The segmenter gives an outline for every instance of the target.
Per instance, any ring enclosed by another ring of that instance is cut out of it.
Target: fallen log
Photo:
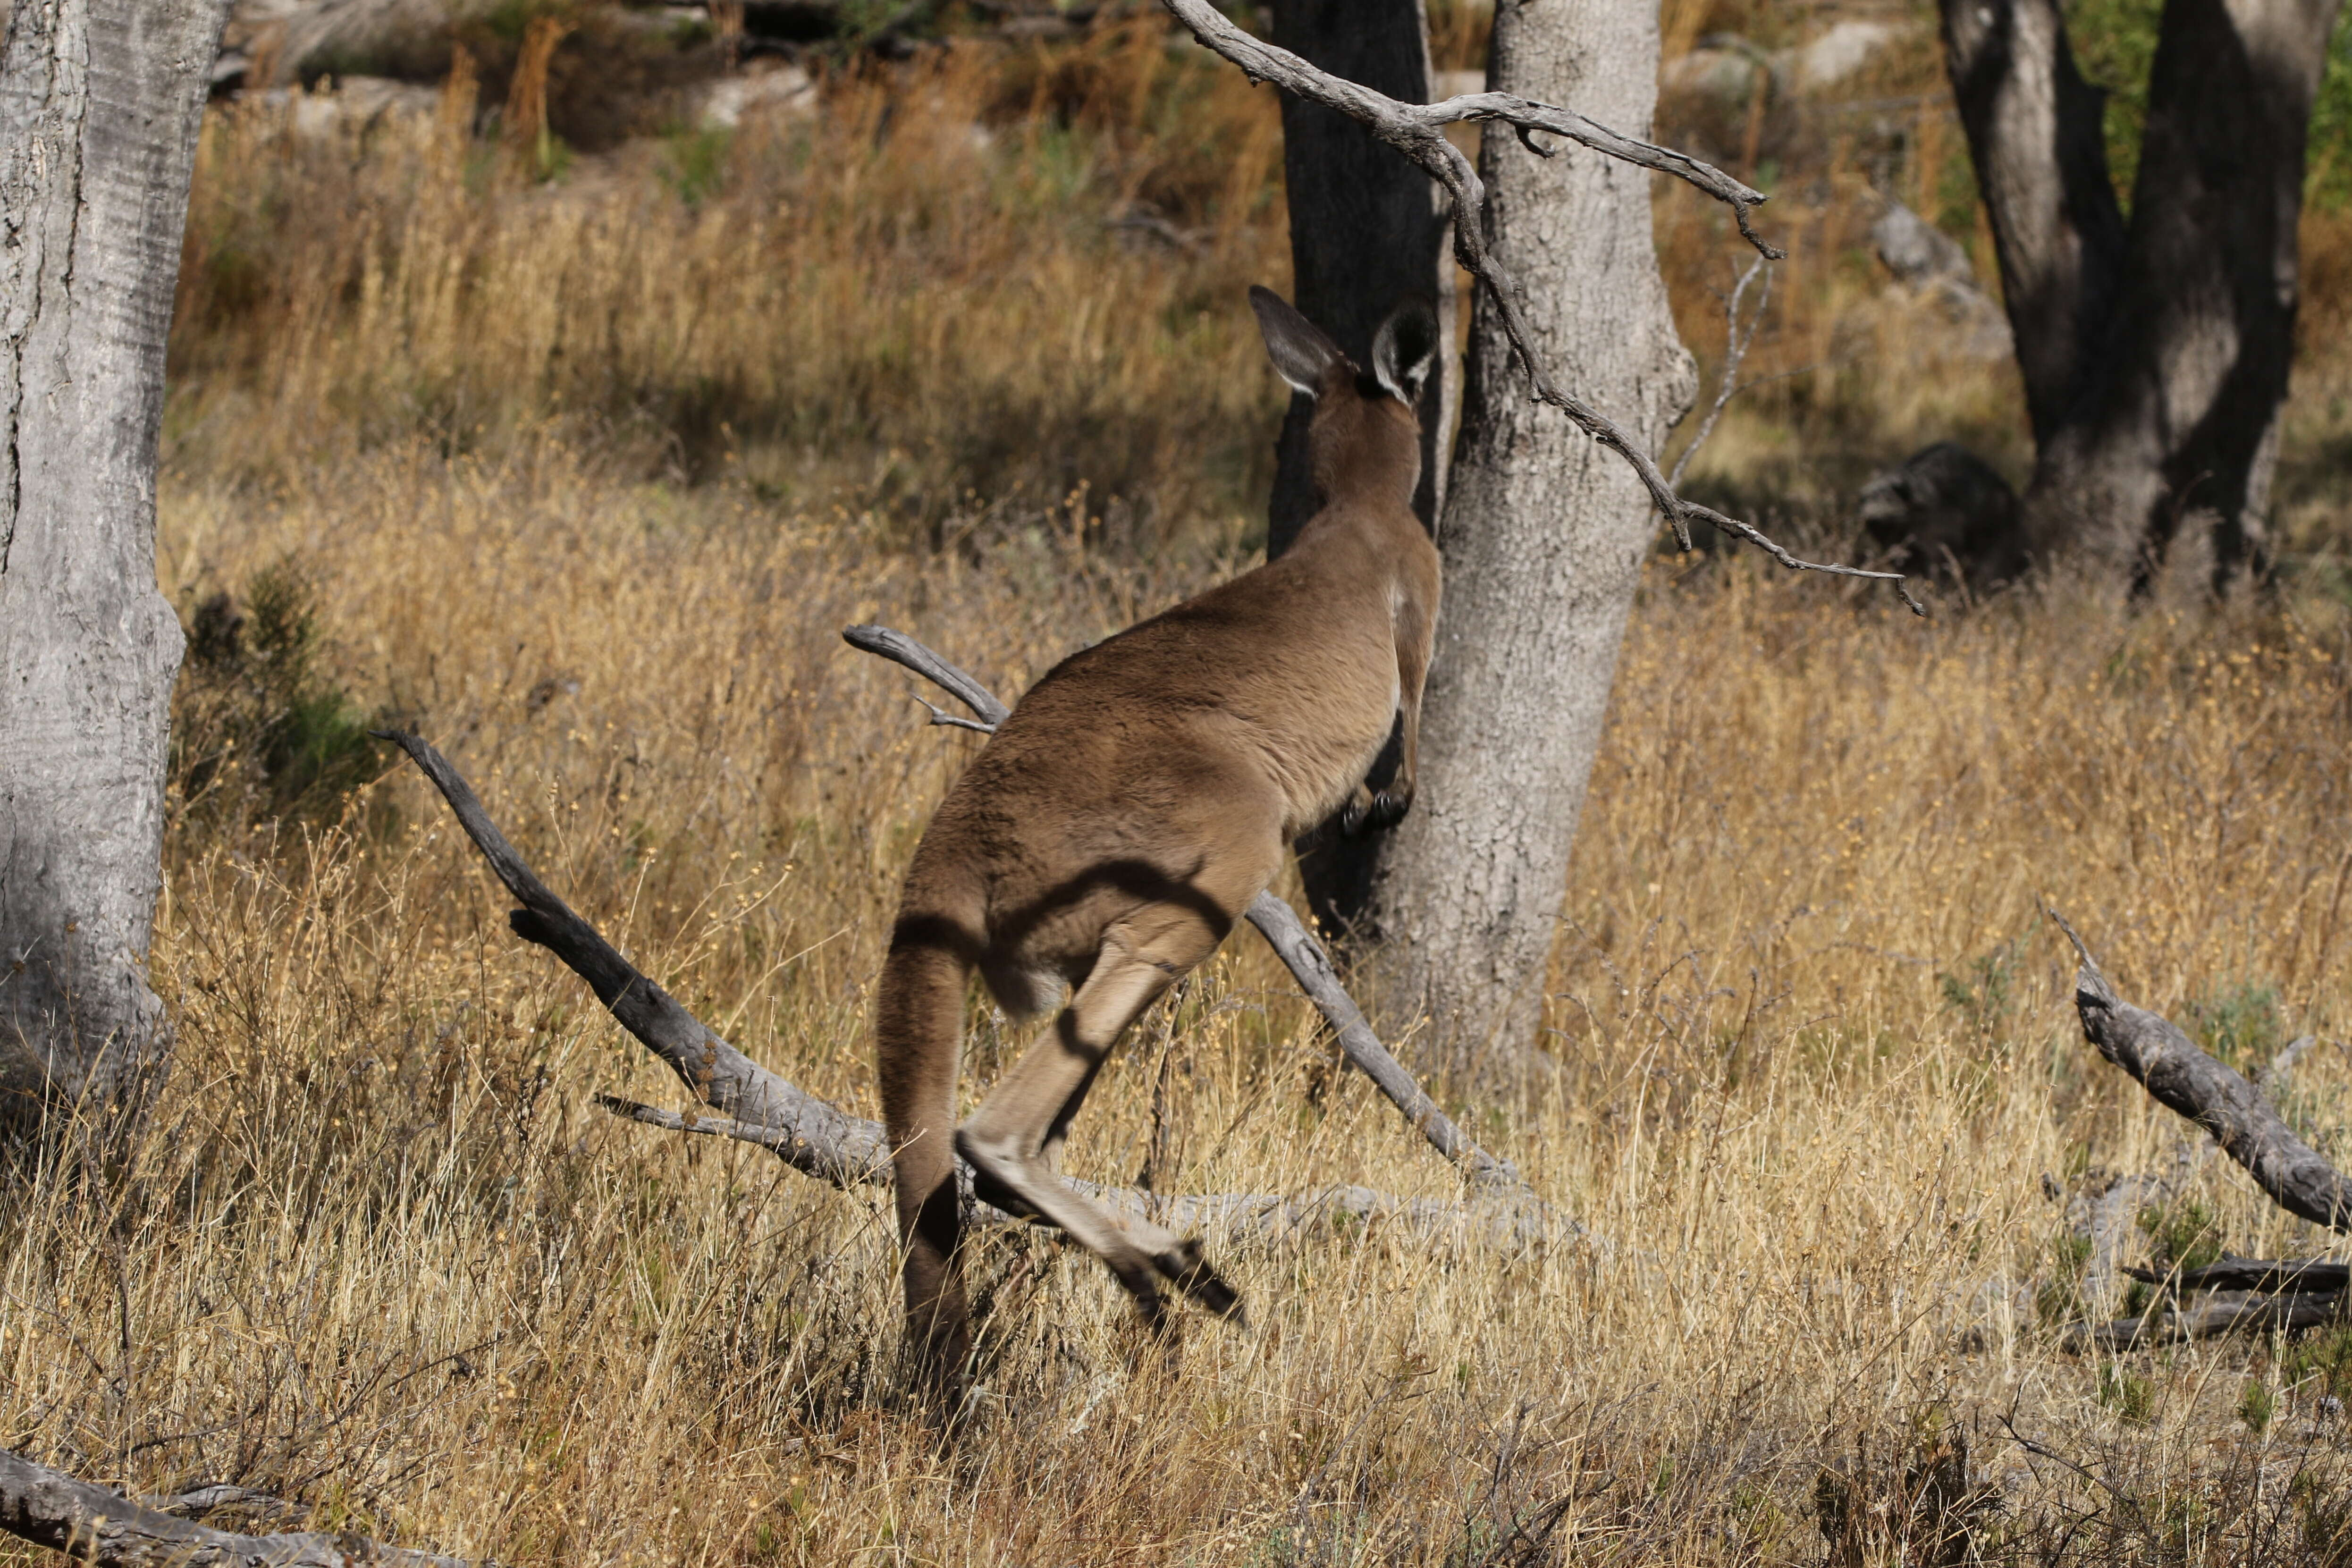
[[[383,1545],[367,1538],[341,1533],[302,1532],[254,1536],[228,1532],[171,1516],[105,1489],[77,1480],[12,1452],[0,1449],[0,1528],[79,1562],[136,1568],[467,1568],[463,1559]]]

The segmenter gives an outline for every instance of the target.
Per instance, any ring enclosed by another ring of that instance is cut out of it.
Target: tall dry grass
[[[2253,1064],[2290,1032],[2336,1033],[2346,996],[2352,626],[2316,591],[2212,616],[2142,613],[2060,589],[1930,620],[1722,557],[1650,568],[1574,864],[1538,1065],[1518,1094],[1459,1107],[1595,1244],[1513,1251],[1346,1228],[1223,1253],[1257,1325],[1152,1352],[1097,1266],[1023,1235],[983,1245],[984,1371],[966,1430],[943,1447],[896,1390],[893,1251],[885,1194],[824,1190],[751,1151],[615,1122],[592,1096],[677,1093],[566,973],[513,939],[474,853],[405,771],[278,824],[181,801],[152,969],[179,1027],[172,1085],[143,1131],[69,1126],[0,1162],[0,1415],[8,1447],[137,1490],[227,1479],[299,1500],[321,1522],[504,1562],[561,1563],[1748,1563],[1821,1561],[1823,1517],[1854,1521],[1838,1563],[1937,1561],[1920,1478],[1965,1437],[1974,1549],[1990,1562],[2341,1562],[2352,1341],[2249,1339],[2106,1358],[2065,1353],[2060,1325],[2122,1304],[2070,1237],[2067,1207],[2118,1172],[2162,1175],[2175,1190],[2127,1258],[2197,1232],[2252,1254],[2322,1245],[2081,1043],[2045,893],[2091,937],[2125,989]],[[394,128],[327,161],[241,113],[211,127],[181,331],[159,570],[174,602],[299,578],[318,631],[305,667],[359,712],[400,712],[446,749],[548,879],[704,1017],[793,1079],[870,1113],[866,1011],[898,872],[971,738],[921,727],[904,677],[836,642],[852,620],[906,626],[1012,694],[1059,656],[1249,561],[1218,453],[1262,451],[1278,403],[1225,284],[1279,249],[1258,208],[1194,252],[1122,248],[1097,175],[1053,185],[1066,155],[1181,163],[1088,83],[1118,51],[1001,59],[986,73],[831,84],[838,157],[729,154],[727,180],[691,206],[646,163],[587,166],[551,189],[509,184],[454,135]],[[1307,1191],[1339,1180],[1446,1195],[1451,1175],[1329,1055],[1282,971],[1244,934],[1115,1058],[1070,1150],[1080,1174],[1183,1189]],[[1170,453],[1154,535],[1111,536],[1085,420]],[[976,488],[956,548],[933,551],[870,476],[894,448]],[[957,469],[964,427],[1018,404],[1099,487],[1067,501],[1068,469]],[[688,461],[663,392],[726,364],[737,463]],[[2331,1046],[2297,1070],[2289,1110],[2340,1156],[2352,1063]],[[920,93],[1012,94],[985,147]],[[1016,1044],[981,1009],[967,1054],[976,1089]],[[1034,232],[1040,284],[979,266]]]
[[[1229,304],[1251,280],[1284,280],[1287,256],[1268,219],[1278,215],[1279,124],[1273,99],[1197,52],[1175,54],[1160,26],[1132,25],[1056,53],[963,47],[914,66],[829,79],[814,117],[749,120],[737,131],[685,128],[534,182],[471,135],[470,75],[454,77],[443,113],[341,121],[328,134],[299,135],[300,101],[235,105],[206,121],[182,271],[167,460],[264,484],[293,482],[324,447],[368,448],[425,434],[448,451],[494,450],[546,422],[688,482],[739,473],[772,499],[875,510],[933,542],[972,526],[991,504],[1057,502],[1083,487],[1090,513],[1137,542],[1160,543],[1170,519],[1240,511],[1270,474],[1270,446],[1249,430],[1273,399],[1254,372],[1255,346]]]

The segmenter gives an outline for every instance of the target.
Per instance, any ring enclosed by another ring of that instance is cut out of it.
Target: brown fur
[[[1420,701],[1438,606],[1439,557],[1410,505],[1420,470],[1412,368],[1395,363],[1432,340],[1424,314],[1392,317],[1376,351],[1377,381],[1273,295],[1252,291],[1276,366],[1318,398],[1310,447],[1325,503],[1285,555],[1065,660],[1034,685],[946,796],[914,856],[881,982],[877,1071],[895,1160],[910,1341],[936,1379],[958,1376],[969,1349],[953,1154],[968,1160],[981,1197],[1062,1227],[1104,1259],[1155,1323],[1164,1316],[1163,1280],[1219,1312],[1238,1316],[1238,1299],[1203,1261],[1199,1246],[1142,1221],[1117,1221],[1055,1177],[1068,1123],[1117,1038],[1170,984],[1206,958],[1280,868],[1288,840],[1345,806],[1349,827],[1392,823],[1412,798]],[[1032,1016],[1074,988],[1068,1005],[960,1129],[954,1120],[964,988],[975,967],[1008,1013]],[[1362,781],[1402,712],[1403,761],[1393,787],[1376,797]]]

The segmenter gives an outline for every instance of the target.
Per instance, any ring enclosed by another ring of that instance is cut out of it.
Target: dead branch
[[[1254,37],[1226,18],[1210,0],[1161,0],[1202,45],[1240,68],[1254,81],[1268,81],[1294,95],[1349,116],[1437,180],[1453,200],[1455,255],[1462,266],[1486,285],[1535,397],[1559,409],[1587,436],[1616,453],[1633,469],[1685,551],[1691,548],[1690,524],[1701,521],[1763,550],[1788,569],[1889,582],[1914,614],[1927,614],[1900,574],[1801,560],[1752,525],[1678,496],[1643,446],[1605,416],[1554,383],[1535,353],[1513,279],[1486,242],[1486,189],[1468,159],[1443,133],[1446,124],[1492,121],[1510,126],[1529,152],[1550,157],[1535,135],[1553,134],[1636,166],[1677,177],[1731,207],[1743,235],[1768,259],[1786,256],[1756,235],[1748,217],[1764,195],[1686,154],[1623,135],[1570,110],[1497,92],[1467,94],[1431,105],[1408,104],[1320,70],[1289,51]]]
[[[2103,1323],[2078,1323],[2069,1326],[2059,1343],[2072,1352],[2092,1350],[2117,1351],[2223,1335],[2243,1329],[2291,1331],[2322,1326],[2342,1316],[2343,1292],[2282,1292],[2234,1290],[2211,1292],[2194,1303],[2173,1300],[2141,1315]]]
[[[2352,1184],[2295,1134],[2264,1095],[2241,1075],[2200,1049],[2172,1022],[2121,1000],[2073,927],[2053,909],[2049,911],[2074,945],[2082,963],[2076,979],[2076,1002],[2085,1037],[2106,1059],[2126,1071],[2160,1102],[2209,1132],[2277,1204],[2297,1216],[2336,1230],[2352,1234]]]
[[[380,736],[399,745],[431,780],[500,880],[524,907],[509,913],[509,926],[521,939],[545,948],[587,982],[616,1020],[677,1075],[684,1086],[719,1115],[672,1112],[609,1095],[597,1097],[601,1107],[625,1119],[673,1131],[732,1138],[769,1149],[793,1167],[843,1189],[887,1184],[891,1176],[886,1131],[880,1124],[847,1113],[750,1060],[641,973],[546,886],[511,847],[465,780],[433,746],[413,734],[384,731]],[[1251,1194],[1162,1197],[1065,1179],[1074,1189],[1119,1212],[1159,1216],[1160,1223],[1219,1223],[1233,1239],[1276,1239],[1335,1215],[1400,1222],[1419,1235],[1472,1236],[1525,1243],[1556,1232],[1580,1235],[1533,1201],[1476,1208],[1345,1185],[1300,1199]],[[958,1165],[969,1216],[977,1223],[1013,1223],[1013,1218],[972,1197],[969,1170]],[[993,703],[985,689],[963,676],[976,696]]]
[[[658,985],[639,973],[588,923],[552,893],[511,847],[467,783],[435,748],[411,733],[383,731],[379,736],[399,745],[435,784],[496,875],[523,907],[509,914],[514,934],[551,952],[583,979],[619,1023],[673,1070],[697,1098],[742,1126],[761,1130],[760,1142],[801,1171],[843,1188],[887,1179],[888,1150],[879,1125],[852,1117],[761,1067],[701,1023]]]
[[[2072,942],[2079,957],[2075,1000],[2085,1037],[2105,1058],[2126,1071],[2160,1102],[2209,1132],[2278,1205],[2299,1217],[2352,1234],[2352,1184],[2292,1131],[2263,1090],[2202,1050],[2169,1020],[2123,1001],[2102,973],[2086,944],[2063,916],[2045,903],[2045,910]],[[2127,1267],[2123,1272],[2159,1289],[2158,1299],[2144,1314],[2103,1324],[2077,1323],[2068,1328],[2062,1342],[2068,1350],[2118,1349],[2226,1333],[2243,1327],[2293,1331],[2340,1320],[2352,1292],[2352,1265],[2326,1260],[2279,1261],[2227,1258],[2210,1266],[2166,1273]],[[2299,1039],[2281,1053],[2265,1077],[2283,1077],[2308,1042]]]
[[[1343,1053],[1441,1153],[1484,1185],[1518,1186],[1522,1180],[1512,1163],[1491,1155],[1460,1131],[1381,1042],[1340,982],[1326,951],[1290,906],[1271,891],[1263,891],[1245,912],[1335,1031]],[[851,646],[904,666],[937,684],[972,710],[980,722],[957,720],[933,710],[933,723],[951,722],[992,733],[1012,711],[974,678],[906,634],[874,624],[846,628],[842,636]]]
[[[0,1450],[0,1528],[79,1562],[141,1568],[465,1568],[464,1560],[385,1545],[355,1535],[305,1532],[252,1536],[224,1531],[164,1514],[125,1497],[40,1466],[13,1452]]]
[[[1669,486],[1678,487],[1691,462],[1711,437],[1727,405],[1747,386],[1737,379],[1741,364],[1769,308],[1772,280],[1765,258],[1758,257],[1741,272],[1725,306],[1726,328],[1726,355],[1716,396],[1695,435],[1677,459],[1666,480]],[[1763,279],[1759,300],[1743,331],[1741,310],[1745,294],[1760,274]]]

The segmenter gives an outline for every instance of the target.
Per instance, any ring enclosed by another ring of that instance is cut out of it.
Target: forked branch
[[[1549,157],[1537,134],[1558,135],[1609,157],[1683,180],[1731,207],[1742,233],[1763,257],[1777,260],[1786,255],[1757,236],[1748,215],[1766,196],[1697,159],[1615,132],[1567,110],[1494,91],[1463,95],[1432,105],[1409,104],[1318,69],[1297,55],[1252,36],[1231,22],[1210,0],[1161,0],[1164,5],[1202,45],[1251,77],[1349,116],[1430,174],[1453,201],[1455,255],[1463,267],[1486,284],[1537,399],[1559,409],[1586,435],[1616,453],[1632,467],[1685,550],[1691,547],[1690,524],[1698,521],[1759,547],[1789,569],[1889,582],[1914,614],[1927,614],[1900,574],[1801,560],[1750,524],[1678,496],[1642,443],[1553,380],[1534,351],[1516,284],[1486,239],[1486,192],[1472,163],[1444,133],[1444,126],[1471,121],[1508,124],[1528,151]]]

